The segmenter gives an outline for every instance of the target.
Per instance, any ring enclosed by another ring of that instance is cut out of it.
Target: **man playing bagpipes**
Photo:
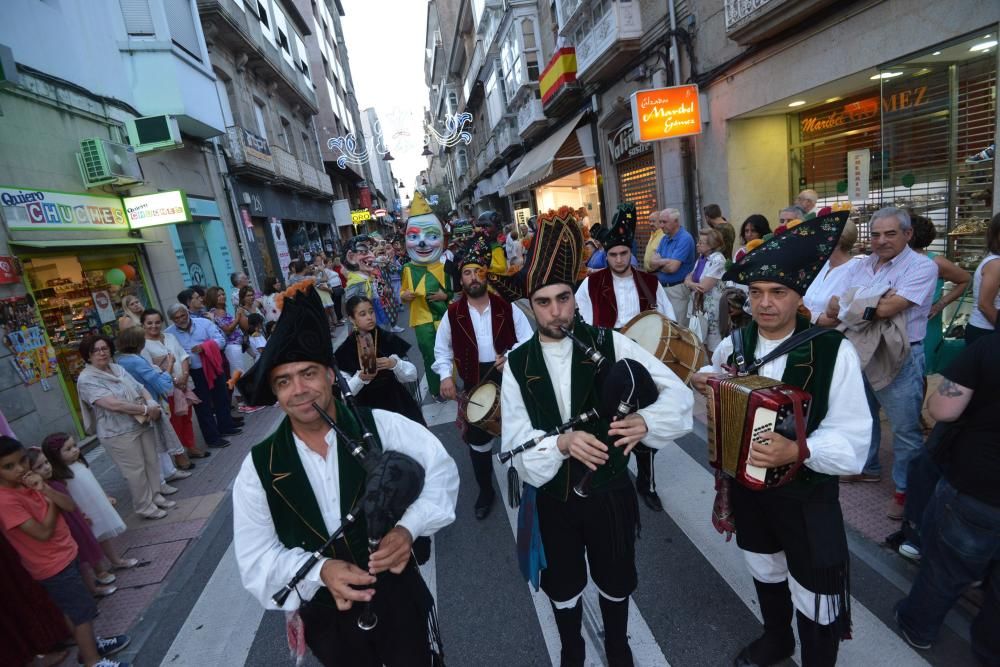
[[[850,635],[848,551],[840,504],[838,476],[859,473],[867,455],[871,425],[857,352],[838,331],[816,328],[799,312],[802,296],[836,246],[849,212],[842,211],[779,229],[751,251],[722,277],[748,286],[753,321],[721,342],[710,365],[694,376],[692,384],[709,398],[709,456],[719,468],[713,521],[720,532],[735,532],[757,590],[765,633],[742,650],[733,663],[741,667],[774,665],[793,655],[796,643],[790,623],[796,614],[803,667],[835,665],[840,640]]]
[[[491,260],[489,243],[480,235],[471,240],[459,252],[456,262],[460,271],[462,296],[449,305],[437,331],[434,348],[433,370],[441,377],[441,396],[448,400],[457,400],[458,392],[452,373],[453,360],[463,384],[464,391],[468,394],[482,382],[491,381],[499,386],[506,353],[515,345],[529,339],[533,331],[525,315],[497,294],[487,290],[487,273]],[[495,435],[468,421],[468,409],[463,409],[464,420],[462,437],[468,446],[472,465],[479,491],[474,507],[475,517],[480,520],[487,518],[495,499],[493,483],[492,451]],[[480,412],[489,410],[492,405],[476,405]],[[499,395],[493,395],[499,408]],[[467,396],[462,403],[475,399]]]
[[[589,573],[599,591],[607,660],[614,667],[633,664],[627,636],[629,597],[636,588],[635,541],[638,522],[637,497],[626,468],[629,454],[639,440],[656,449],[692,430],[693,394],[672,371],[632,340],[609,329],[591,327],[577,318],[573,287],[581,262],[583,237],[568,208],[539,217],[537,235],[527,260],[521,292],[529,298],[539,330],[509,354],[502,376],[502,459],[513,455],[514,466],[524,482],[518,533],[518,551],[523,573],[537,587],[539,583],[551,601],[562,646],[561,663],[564,667],[583,666],[585,658],[581,599]],[[563,428],[575,416],[575,430]]]
[[[410,556],[413,539],[432,534],[453,521],[458,488],[457,468],[439,441],[424,427],[395,413],[356,407],[344,381],[339,399],[331,387],[337,380],[329,330],[321,301],[309,280],[286,291],[280,318],[257,363],[238,382],[249,405],[280,405],[286,415],[273,434],[254,446],[237,476],[233,492],[235,553],[244,586],[268,609],[296,610],[301,619],[289,619],[290,638],[302,627],[305,643],[324,665],[439,666],[441,653],[432,598]],[[381,501],[390,502],[401,495],[411,498],[387,523]],[[391,475],[393,461],[407,463],[409,475]],[[385,533],[373,535],[374,523],[384,524]]]
[[[632,266],[632,249],[635,235],[636,213],[634,204],[620,204],[609,229],[600,240],[607,254],[608,267],[597,271],[585,278],[576,292],[576,301],[581,318],[589,325],[619,330],[640,312],[655,310],[668,319],[676,321],[674,310],[663,288],[653,274],[638,270]],[[656,492],[653,465],[655,450],[640,444],[635,449],[637,472],[636,481],[637,491],[648,507],[654,511],[663,512],[663,507]]]

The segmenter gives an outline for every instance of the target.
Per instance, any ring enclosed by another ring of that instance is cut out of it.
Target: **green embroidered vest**
[[[287,548],[298,547],[312,552],[320,548],[329,537],[319,506],[295,446],[290,422],[286,416],[271,436],[252,448],[251,455],[258,475],[266,495],[269,509],[279,541]],[[359,499],[364,490],[366,472],[352,455],[341,438],[337,438],[337,447],[341,516],[346,515]],[[363,515],[345,530],[344,536],[322,554],[327,557],[347,561],[366,569],[368,560],[367,529]],[[344,404],[336,401],[337,424],[352,438],[361,441],[361,428]],[[378,433],[370,410],[362,407],[361,416],[381,446]],[[314,596],[314,601],[333,606],[333,601],[325,587]]]
[[[532,426],[536,429],[547,431],[563,423],[550,376],[544,360],[541,344],[537,332],[530,340],[510,353],[507,362],[518,384]],[[571,366],[571,397],[570,416],[576,416],[590,409],[599,408],[599,398],[595,381],[596,365],[574,345]],[[597,329],[578,321],[574,329],[575,334],[595,347],[605,358],[607,364],[615,364],[615,353],[611,329]],[[552,479],[539,490],[565,501],[570,493],[574,475],[571,465],[576,468],[576,478],[584,468],[576,459],[566,459]],[[619,447],[609,446],[609,460],[598,468],[592,479],[591,489],[599,490],[626,470],[628,458]],[[592,434],[607,444],[608,420],[601,419],[576,428]]]
[[[785,369],[780,380],[784,383],[799,387],[810,393],[812,399],[807,422],[807,435],[816,429],[828,412],[830,386],[840,344],[844,337],[839,331],[831,331],[793,349],[787,356]],[[755,359],[758,336],[757,322],[753,321],[742,329],[744,359],[749,363]],[[789,486],[820,481],[832,477],[803,466]],[[808,319],[799,315],[796,319],[795,334],[812,326]],[[735,366],[735,353],[728,358],[728,364]]]

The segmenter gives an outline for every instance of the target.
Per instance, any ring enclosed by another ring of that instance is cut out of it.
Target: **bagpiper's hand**
[[[764,432],[759,437],[765,444],[751,442],[748,458],[748,464],[764,468],[773,468],[791,464],[798,460],[799,452],[797,443],[774,432]]]
[[[440,384],[440,395],[447,400],[456,400],[457,396],[457,392],[454,380],[450,378],[442,378]]]
[[[559,449],[580,461],[590,469],[596,471],[597,467],[604,464],[608,459],[607,446],[591,434],[581,431],[572,431],[558,435],[557,444]]]
[[[375,577],[353,564],[344,561],[331,559],[324,562],[320,573],[321,579],[334,598],[338,610],[345,611],[351,608],[354,602],[365,602],[371,600],[375,591],[371,588],[359,589],[352,588],[352,586],[369,586],[375,583]]]
[[[374,575],[387,570],[395,574],[400,574],[408,563],[412,548],[413,538],[407,529],[397,525],[386,534],[381,541],[377,550],[370,555],[369,562],[369,573]]]
[[[648,432],[648,427],[643,417],[637,413],[632,413],[622,419],[613,421],[608,432],[609,438],[617,438],[614,442],[615,447],[624,447],[624,454],[629,454],[634,447],[645,437]]]

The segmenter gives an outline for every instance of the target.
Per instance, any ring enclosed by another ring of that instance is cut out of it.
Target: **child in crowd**
[[[126,526],[91,471],[84,457],[77,446],[74,438],[65,433],[53,433],[44,438],[41,449],[52,466],[54,480],[65,481],[71,497],[91,522],[91,529],[112,567],[116,569],[127,569],[135,567],[139,561],[133,558],[122,559],[112,543],[112,538],[125,532]]]
[[[100,545],[95,537],[86,517],[74,503],[64,482],[53,478],[53,469],[46,455],[37,447],[32,447],[27,450],[31,470],[39,475],[47,485],[64,497],[66,507],[72,505],[74,510],[63,510],[63,516],[77,545],[81,574],[88,589],[97,598],[107,597],[117,591],[117,587],[112,585],[117,578],[107,570],[107,562]]]
[[[18,553],[25,569],[46,591],[52,600],[68,619],[77,645],[79,662],[87,667],[119,667],[123,664],[106,657],[126,648],[130,640],[126,634],[104,639],[95,636],[92,622],[97,614],[96,604],[84,585],[77,564],[78,548],[60,511],[73,509],[67,497],[55,491],[30,469],[26,450],[20,442],[8,436],[0,436],[0,523],[7,539]]]
[[[264,326],[264,319],[262,315],[255,313],[248,316],[248,329],[245,348],[246,353],[256,361],[259,357],[260,353],[267,343],[267,339],[264,334],[263,330]]]

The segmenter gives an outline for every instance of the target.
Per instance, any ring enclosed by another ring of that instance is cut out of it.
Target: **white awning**
[[[516,168],[514,172],[501,189],[500,194],[506,196],[528,188],[549,178],[553,173],[555,166],[553,160],[557,152],[575,129],[586,111],[583,111],[527,153]]]

